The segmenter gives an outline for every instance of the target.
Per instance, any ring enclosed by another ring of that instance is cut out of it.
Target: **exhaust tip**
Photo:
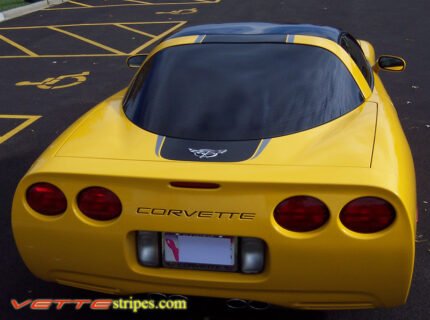
[[[228,307],[231,309],[244,309],[248,307],[248,301],[242,299],[232,298],[233,299],[228,299],[226,302],[227,307]]]
[[[267,303],[263,302],[255,301],[249,301],[248,304],[249,307],[254,310],[265,310],[269,309],[271,305]]]

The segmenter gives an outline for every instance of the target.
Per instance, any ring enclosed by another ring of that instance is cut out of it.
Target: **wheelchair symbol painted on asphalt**
[[[90,74],[89,70],[81,73],[77,74],[64,75],[56,77],[48,78],[40,82],[36,82],[24,81],[16,83],[16,86],[35,86],[40,89],[47,90],[54,89],[52,90],[58,89],[62,89],[67,88],[81,84],[87,80],[87,76]],[[66,84],[58,84],[62,82]],[[69,81],[72,80],[72,82]]]

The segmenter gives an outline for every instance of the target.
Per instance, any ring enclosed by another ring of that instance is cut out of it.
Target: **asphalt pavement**
[[[106,319],[115,318],[164,319],[168,318],[199,319],[232,319],[240,317],[283,319],[428,319],[430,315],[430,150],[430,79],[427,74],[430,69],[430,39],[429,0],[406,1],[374,0],[346,1],[336,0],[80,0],[71,1],[24,16],[0,23],[0,211],[2,215],[0,222],[0,281],[2,288],[0,295],[0,314],[2,319]],[[108,296],[45,282],[34,277],[25,266],[18,253],[12,235],[10,214],[13,194],[18,182],[41,152],[65,129],[79,117],[98,103],[128,85],[134,73],[125,63],[126,56],[136,53],[147,54],[163,37],[185,26],[207,23],[240,22],[251,21],[282,23],[308,23],[333,26],[349,31],[357,38],[368,40],[375,46],[377,54],[393,54],[403,56],[408,63],[407,71],[399,74],[383,74],[382,79],[396,107],[414,156],[417,178],[419,220],[416,249],[416,262],[413,283],[408,301],[405,305],[389,309],[338,311],[302,311],[272,308],[264,311],[246,310],[231,311],[219,299],[191,298],[188,311],[127,312],[75,311],[70,308],[49,311],[13,310],[10,299],[22,301],[31,298],[99,298]]]

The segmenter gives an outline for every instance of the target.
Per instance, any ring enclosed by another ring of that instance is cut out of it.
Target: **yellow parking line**
[[[80,40],[95,46],[111,52],[113,53],[120,54],[124,54],[124,52],[122,52],[113,48],[110,47],[94,41],[90,39],[80,36],[71,32],[67,31],[54,27],[49,27],[47,28],[62,33]]]
[[[43,11],[51,11],[66,10],[70,10],[89,9],[107,8],[114,7],[118,7],[137,6],[142,6],[145,4],[137,3],[134,4],[132,3],[128,4],[121,4],[107,5],[103,5],[88,7],[63,7],[57,8],[55,7],[51,8],[43,9]]]
[[[78,7],[64,7],[56,8],[56,7],[44,9],[44,11],[66,10],[87,9],[107,8],[112,7],[116,7],[137,6],[153,6],[176,5],[188,5],[193,4],[191,5],[208,4],[217,4],[221,2],[221,0],[200,0],[185,2],[171,2],[153,3],[144,1],[134,0],[124,0],[131,3],[125,4],[121,4],[103,5],[87,7],[80,6]]]
[[[5,134],[0,136],[0,144],[1,144],[12,137],[13,136],[24,129],[31,124],[37,120],[42,117],[39,115],[0,115],[0,118],[7,119],[27,119],[27,120]]]
[[[129,54],[110,47],[79,35],[69,31],[64,30],[61,28],[87,26],[115,26],[153,38],[150,41],[145,43],[138,48],[133,50],[131,54],[135,54],[140,52],[145,48],[149,46],[163,37],[184,25],[188,21],[154,21],[150,22],[129,22],[107,23],[97,23],[75,24],[53,25],[25,26],[27,27],[0,27],[0,30],[21,30],[50,29],[54,31],[62,33],[103,49],[111,53],[95,54],[73,54],[57,55],[53,54],[45,55],[39,55],[35,53],[15,42],[5,37],[0,35],[0,39],[23,51],[26,55],[14,55],[0,56],[0,59],[10,59],[33,58],[58,58],[81,57],[100,57],[123,56],[128,56]],[[172,25],[174,26],[157,36],[134,28],[132,27],[135,25],[139,25],[143,26],[148,25],[155,25]]]
[[[92,23],[74,24],[52,25],[44,25],[32,26],[10,27],[0,27],[0,30],[18,30],[47,28],[52,27],[59,28],[68,27],[91,26],[104,26],[117,24],[126,25],[142,25],[151,24],[149,25],[156,24],[170,24],[177,23],[177,24],[181,23],[183,24],[187,22],[185,21],[173,21],[168,20],[164,21],[160,21],[142,22],[127,22],[105,23]]]
[[[19,56],[0,56],[0,60],[3,59],[12,59],[31,58],[40,58],[38,59],[47,58],[78,58],[95,57],[93,58],[100,57],[119,57],[124,56],[122,57],[127,57],[130,55],[125,53],[123,54],[78,54],[72,55],[74,54],[64,55],[39,55],[34,57],[32,56],[23,55]],[[143,54],[143,55],[149,53],[140,53]]]
[[[162,5],[180,5],[199,4],[216,4],[221,2],[221,0],[199,0],[183,2],[164,2],[156,3],[144,1],[136,0],[123,0],[127,2],[131,2],[140,3],[146,5],[151,5],[155,6]]]
[[[67,2],[84,7],[89,7],[87,8],[95,7],[90,5],[85,4],[75,1],[70,0]]]
[[[13,41],[2,35],[0,35],[0,39],[4,41],[18,49],[32,57],[37,57],[38,55],[32,51]]]
[[[122,28],[126,30],[127,30],[140,34],[144,35],[148,37],[155,38],[156,36],[139,30],[120,24],[114,24],[114,26],[116,26],[120,28]]]
[[[147,47],[151,45],[165,36],[177,29],[181,27],[188,22],[184,21],[182,21],[173,27],[169,29],[161,34],[157,36],[131,52],[130,51],[130,55],[134,55],[139,53],[142,50]]]
[[[137,3],[145,5],[152,4],[147,2],[135,0],[126,0],[124,1]]]

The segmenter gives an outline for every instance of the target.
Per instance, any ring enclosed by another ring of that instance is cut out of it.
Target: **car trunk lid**
[[[168,138],[146,131],[136,126],[127,119],[123,112],[120,99],[114,97],[97,107],[92,113],[76,124],[68,131],[66,140],[56,153],[57,157],[91,158],[124,160],[170,162],[174,160],[181,160],[203,162],[225,162],[237,165],[272,165],[295,166],[348,167],[370,167],[372,155],[377,116],[377,104],[373,102],[367,102],[345,115],[315,128],[305,131],[285,136],[255,141],[224,141],[209,142]],[[234,145],[248,145],[246,155],[238,158],[228,158],[236,150]],[[169,157],[167,147],[175,149],[182,148],[185,158]],[[217,153],[214,157],[213,152]]]

